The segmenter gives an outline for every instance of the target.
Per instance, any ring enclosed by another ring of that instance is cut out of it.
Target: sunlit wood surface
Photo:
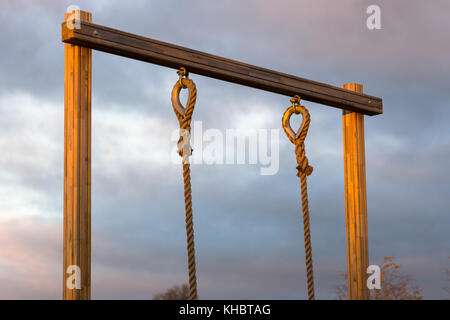
[[[65,131],[64,154],[64,248],[63,255],[64,259],[63,282],[63,299],[90,299],[91,220],[91,53],[91,49],[69,44],[65,44]],[[66,273],[67,268],[72,265],[80,266],[81,272],[81,289],[68,289],[66,283],[68,278],[71,274]],[[81,11],[81,20],[91,22],[91,14]],[[66,14],[66,21],[70,15]]]
[[[364,115],[356,112],[343,111],[343,140],[344,152],[345,186],[346,219],[348,280],[348,289],[349,299],[353,300],[368,299],[368,290],[366,284],[367,275],[366,270],[369,264],[368,259],[367,209],[366,200],[365,152],[364,141]],[[363,89],[362,85],[354,83],[342,85],[344,89],[355,91],[362,93]]]

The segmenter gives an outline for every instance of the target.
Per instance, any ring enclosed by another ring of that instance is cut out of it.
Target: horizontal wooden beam
[[[334,86],[259,67],[198,51],[117,30],[81,20],[80,28],[73,28],[73,25],[68,26],[66,22],[62,23],[62,41],[68,43],[159,65],[176,69],[184,67],[191,73],[197,74],[284,95],[291,97],[297,94],[304,100],[368,115],[382,114],[382,99],[368,95],[350,91]]]

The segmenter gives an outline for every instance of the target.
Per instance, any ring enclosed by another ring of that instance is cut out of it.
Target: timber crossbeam
[[[81,20],[79,28],[69,28],[66,22],[62,22],[62,41],[68,43],[150,63],[176,69],[184,67],[191,73],[251,87],[292,97],[298,94],[304,100],[359,113],[367,115],[376,115],[382,113],[382,99],[365,94],[354,92],[330,85],[275,71],[191,49],[106,27]]]

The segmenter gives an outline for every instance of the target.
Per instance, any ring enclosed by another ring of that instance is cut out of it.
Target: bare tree
[[[401,265],[394,263],[392,255],[384,258],[384,262],[380,265],[381,273],[381,290],[374,289],[369,291],[369,298],[373,300],[419,300],[423,299],[422,290],[419,286],[413,284],[414,281],[410,275],[404,274],[401,270]],[[336,286],[337,299],[342,300],[347,299],[348,295],[347,283]],[[344,274],[345,280],[348,277]]]
[[[183,284],[181,285],[175,285],[167,290],[163,293],[156,294],[153,298],[153,300],[188,300],[189,296],[189,288],[187,284]]]

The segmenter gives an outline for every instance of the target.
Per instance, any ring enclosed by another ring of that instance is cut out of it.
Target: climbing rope
[[[179,122],[180,130],[180,138],[177,143],[178,149],[178,153],[182,158],[184,186],[185,208],[186,217],[185,219],[186,225],[187,247],[188,259],[189,287],[189,300],[197,300],[197,288],[196,271],[195,254],[194,237],[193,222],[190,171],[189,157],[193,150],[190,145],[191,120],[196,100],[197,93],[195,84],[192,80],[188,78],[188,73],[183,66],[177,73],[179,75],[179,79],[174,86],[172,91],[171,100],[173,108]],[[188,101],[186,109],[182,106],[179,98],[179,94],[182,88],[187,88],[189,93]]]
[[[301,194],[303,218],[305,255],[307,279],[308,299],[315,300],[314,291],[313,265],[312,258],[312,254],[310,234],[309,211],[308,205],[307,184],[307,177],[313,172],[313,167],[309,165],[308,160],[305,154],[305,147],[304,143],[310,123],[310,116],[308,111],[305,107],[300,105],[300,97],[297,95],[289,101],[293,104],[285,112],[282,119],[282,125],[285,132],[289,139],[295,146],[295,151],[297,163],[297,175],[300,179],[301,189]],[[303,119],[301,126],[296,133],[292,129],[290,123],[290,117],[294,114],[301,114]]]

